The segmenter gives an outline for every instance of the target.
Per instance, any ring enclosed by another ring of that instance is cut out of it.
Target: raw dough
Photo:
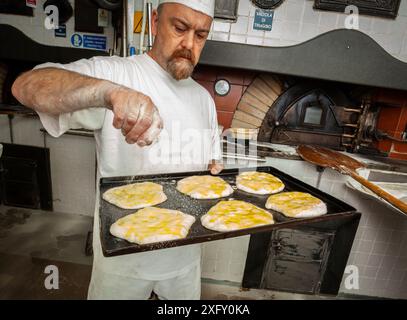
[[[191,176],[178,181],[177,186],[177,190],[183,193],[188,195],[193,198],[198,199],[214,199],[228,196],[233,193],[233,188],[226,182],[221,178],[208,175],[202,176]]]
[[[110,231],[112,235],[130,242],[139,244],[143,244],[166,241],[184,238],[187,236],[190,228],[195,221],[195,217],[176,210],[165,209],[154,207],[149,207],[140,210],[133,214],[128,215],[118,220],[111,226]]]
[[[273,224],[274,222],[272,214],[267,211],[247,202],[236,200],[231,200],[227,201],[221,201],[211,208],[206,214],[201,217],[201,222],[203,226],[209,229],[217,231],[229,231],[255,227],[263,225]]]
[[[266,208],[274,210],[280,212],[284,215],[288,217],[298,218],[313,217],[319,216],[327,213],[327,209],[326,204],[319,199],[315,197],[310,194],[301,192],[284,192],[275,195],[271,195],[267,200],[266,204]]]
[[[285,186],[282,181],[278,178],[268,173],[263,172],[251,171],[247,171],[249,172],[244,172],[237,176],[236,181],[236,185],[238,189],[245,191],[249,193],[258,194],[272,194],[277,193],[283,190]]]
[[[166,196],[161,185],[155,183],[149,182],[142,182],[113,188],[106,191],[103,195],[103,199],[121,208],[126,209],[138,209],[159,204],[167,200]]]

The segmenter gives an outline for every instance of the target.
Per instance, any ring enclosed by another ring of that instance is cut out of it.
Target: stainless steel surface
[[[147,51],[150,51],[153,45],[152,26],[152,3],[148,2],[147,5],[147,12],[148,30],[148,38]]]
[[[123,4],[122,9],[123,7],[122,14],[122,55],[123,57],[127,57],[128,56],[127,39],[127,31],[128,33],[127,26],[127,15],[128,5],[127,0],[123,0]]]

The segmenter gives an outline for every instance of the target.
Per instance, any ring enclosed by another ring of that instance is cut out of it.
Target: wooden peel
[[[350,157],[327,148],[316,146],[310,146],[300,145],[297,149],[298,154],[305,160],[318,166],[331,168],[343,174],[349,175],[354,179],[377,195],[397,208],[407,215],[407,204],[387,192],[381,188],[356,173],[356,169],[364,167],[366,166],[358,161]]]

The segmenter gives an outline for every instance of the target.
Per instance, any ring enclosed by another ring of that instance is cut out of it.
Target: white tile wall
[[[42,8],[46,0],[37,0],[37,6],[34,10],[34,16],[30,17],[6,14],[0,14],[0,23],[8,24],[17,28],[23,32],[33,40],[42,44],[56,46],[71,47],[70,38],[75,32],[74,27],[74,15],[70,18],[66,24],[67,34],[67,38],[54,37],[54,30],[47,30],[44,26],[44,22],[46,16]],[[104,28],[104,34],[107,38],[107,48],[112,48],[113,42],[113,28],[110,23],[109,27]],[[74,0],[69,0],[69,1],[74,9]],[[103,34],[94,34],[98,36]],[[89,35],[93,33],[85,33]]]
[[[345,28],[344,21],[347,16],[343,13],[339,13],[315,10],[313,8],[314,0],[286,0],[279,7],[274,10],[275,14],[271,31],[256,31],[252,29],[255,7],[250,0],[239,0],[238,18],[235,23],[217,21],[213,22],[215,26],[211,32],[210,39],[240,43],[245,43],[249,45],[278,46],[287,46],[297,44],[313,38],[323,33],[336,29]],[[359,16],[359,30],[367,34],[380,44],[383,48],[395,57],[407,63],[407,1],[401,1],[399,15],[396,20],[383,18],[367,16]],[[229,28],[224,24],[230,24],[229,38],[224,34]]]
[[[64,135],[56,139],[47,135],[46,146],[50,148],[51,168],[54,207],[54,211],[66,213],[79,214],[93,216],[94,212],[95,198],[95,142],[93,138],[77,136]]]

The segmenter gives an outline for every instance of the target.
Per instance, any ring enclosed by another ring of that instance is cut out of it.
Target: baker
[[[51,63],[42,64],[18,77],[12,87],[13,95],[24,105],[37,111],[43,125],[50,135],[57,137],[70,129],[83,128],[94,130],[98,164],[98,177],[150,174],[210,169],[213,175],[222,170],[217,120],[214,102],[209,93],[190,77],[198,61],[211,27],[214,10],[214,0],[163,0],[152,14],[152,28],[155,41],[151,51],[143,55],[127,57],[94,57],[63,65]],[[147,299],[153,291],[162,299],[199,299],[201,290],[200,281],[200,263],[201,253],[199,244],[107,258],[103,256],[99,237],[98,200],[95,207],[93,240],[94,258],[92,276],[88,292],[88,299]]]

